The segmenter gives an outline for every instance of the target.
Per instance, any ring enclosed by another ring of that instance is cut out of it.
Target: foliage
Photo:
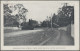
[[[25,7],[21,4],[18,4],[14,5],[15,10],[18,10],[18,14],[16,15],[20,18],[18,19],[25,19],[26,14],[24,13],[28,12],[28,10],[24,8]]]
[[[34,27],[30,25],[29,26],[29,22],[23,22],[22,24],[21,22],[22,30],[30,30],[34,29]]]
[[[33,27],[35,27],[39,25],[37,21],[35,20],[29,19],[29,25]]]
[[[49,21],[43,21],[41,24],[42,27],[49,27],[50,26]]]
[[[44,21],[41,24],[42,27],[50,27],[52,23],[52,27],[66,26],[72,23],[74,23],[74,7],[73,6],[63,6],[62,8],[60,8],[57,15],[55,13],[53,14],[52,18],[50,17],[50,19],[48,18],[48,20],[47,21]],[[50,21],[49,21],[50,20]]]
[[[4,4],[3,8],[4,6],[4,26],[17,26],[21,23],[20,20],[21,19],[23,19],[23,21],[26,21],[26,12],[27,12],[29,11],[25,8],[24,7],[22,4],[17,4],[9,6],[9,4]],[[16,13],[15,14],[15,12],[16,12]]]
[[[63,6],[62,9],[58,14],[59,19],[58,20],[58,24],[61,26],[65,26],[69,24],[71,24],[72,21],[74,21],[74,7],[72,6]]]

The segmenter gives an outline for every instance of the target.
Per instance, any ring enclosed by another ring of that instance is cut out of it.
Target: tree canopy
[[[8,4],[4,4],[3,8],[4,6],[4,24],[5,26],[9,26],[10,24],[10,26],[15,24],[12,23],[17,22],[20,24],[21,24],[20,19],[23,19],[23,22],[26,21],[26,14],[28,11],[22,4],[18,4],[12,5]]]

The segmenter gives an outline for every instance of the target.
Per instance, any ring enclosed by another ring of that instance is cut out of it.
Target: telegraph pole
[[[52,27],[52,17],[53,15],[51,13],[51,29]]]
[[[48,15],[47,17],[47,29],[48,27]]]
[[[51,18],[51,29],[52,27],[52,16]]]
[[[50,22],[50,26],[52,30],[52,15],[53,17],[52,13],[50,17],[49,16]]]

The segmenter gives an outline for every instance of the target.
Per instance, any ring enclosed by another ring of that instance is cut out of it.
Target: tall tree
[[[59,11],[58,16],[59,17],[58,24],[62,25],[60,26],[64,26],[72,23],[70,22],[73,21],[74,21],[74,7],[73,6],[69,6],[65,5],[67,6],[63,6],[61,10]]]
[[[52,22],[55,23],[57,22],[57,18],[58,19],[56,14],[54,13],[52,18]]]
[[[28,10],[24,8],[25,7],[21,4],[17,4],[15,5],[14,6],[15,10],[18,10],[17,17],[18,15],[18,22],[21,23],[20,20],[21,19],[23,19],[23,22],[26,21],[26,12],[28,12]]]
[[[11,21],[9,20],[12,20],[11,15],[12,12],[8,6],[8,4],[4,4],[3,6],[4,10],[4,26],[9,25],[7,24],[11,24]]]
[[[17,22],[19,22],[20,25],[22,23],[20,22],[22,19],[23,22],[26,21],[26,12],[27,12],[29,11],[25,8],[24,7],[22,4],[16,4],[12,5],[8,4],[4,4],[3,8],[4,6],[4,24],[7,25],[5,24],[10,24],[10,22],[13,26],[14,24],[12,23]],[[9,7],[9,5],[10,5],[10,6]]]

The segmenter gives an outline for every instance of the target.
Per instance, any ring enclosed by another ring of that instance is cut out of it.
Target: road
[[[12,33],[14,32],[10,33],[5,33],[4,36],[5,34],[4,39],[4,45],[6,45],[11,46],[9,45],[13,46],[12,45],[14,46],[17,45],[15,46],[20,45],[25,45],[23,46],[30,45],[73,45],[74,44],[74,40],[71,36],[67,35],[66,31],[62,30],[58,30],[55,28],[53,29],[44,29],[30,30],[25,30],[16,32]]]

